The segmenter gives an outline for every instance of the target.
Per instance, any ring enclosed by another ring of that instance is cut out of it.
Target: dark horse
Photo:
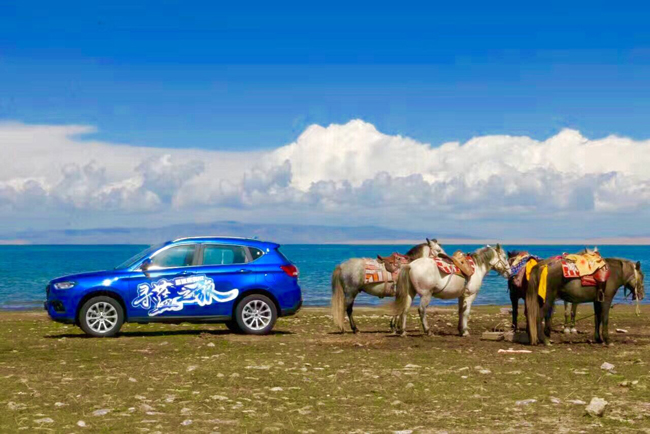
[[[546,346],[550,343],[549,339],[551,330],[551,314],[555,299],[559,298],[572,303],[578,303],[593,302],[595,315],[595,341],[601,343],[610,344],[608,328],[609,313],[613,298],[621,286],[631,291],[634,300],[641,300],[644,296],[644,275],[642,271],[640,262],[634,262],[626,259],[612,258],[604,258],[611,272],[605,286],[604,301],[598,301],[598,291],[594,286],[583,287],[579,278],[573,279],[566,279],[563,274],[561,261],[554,258],[542,261],[533,268],[528,285],[526,296],[528,331],[531,345],[535,345],[541,340]],[[546,299],[542,304],[538,294],[538,289],[542,272],[544,266],[547,266]],[[543,317],[547,321],[542,331],[542,321]]]
[[[526,272],[524,264],[521,270],[516,273],[514,271],[508,280],[508,286],[509,294],[512,306],[512,323],[511,327],[513,331],[518,331],[518,313],[519,301],[520,299],[525,301],[527,288],[528,288],[528,281],[525,274]],[[528,252],[510,251],[507,253],[509,265],[512,267],[516,258],[521,255],[527,255],[539,262],[539,259],[531,255]]]

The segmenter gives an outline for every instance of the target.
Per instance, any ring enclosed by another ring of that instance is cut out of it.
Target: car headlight
[[[76,285],[76,283],[71,281],[66,281],[64,282],[60,282],[56,283],[53,285],[55,289],[60,290],[65,290],[70,289]]]

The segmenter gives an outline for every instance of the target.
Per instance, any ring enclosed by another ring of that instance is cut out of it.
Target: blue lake
[[[0,309],[24,309],[41,308],[45,295],[45,287],[48,281],[54,277],[81,272],[109,269],[146,247],[130,245],[67,245],[45,246],[0,246]],[[300,279],[305,306],[323,306],[329,304],[331,290],[330,285],[331,272],[337,264],[351,257],[374,257],[378,254],[387,255],[395,251],[405,253],[411,246],[385,245],[285,245],[281,249],[285,255],[297,265],[300,271]],[[509,304],[506,280],[492,272],[486,277],[483,287],[476,300],[476,304]],[[641,261],[644,273],[650,274],[650,246],[601,246],[600,250],[604,257],[623,257]],[[520,246],[510,245],[505,247],[510,250],[527,250],[542,257],[546,257],[564,252],[576,252],[581,246]],[[357,303],[369,305],[385,303],[385,301],[362,294],[357,298]],[[451,252],[457,249],[472,251],[481,246],[469,245],[447,245],[444,250]],[[455,301],[434,300],[432,304],[454,304]],[[619,291],[617,299],[623,301],[623,291]]]

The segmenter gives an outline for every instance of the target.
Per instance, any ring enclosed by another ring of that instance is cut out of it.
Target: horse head
[[[511,270],[506,252],[500,244],[497,244],[496,247],[488,246],[494,253],[493,258],[489,261],[492,268],[504,277],[509,278],[511,274]]]
[[[430,254],[428,255],[431,257],[436,257],[440,254],[446,254],[444,250],[440,244],[438,243],[437,239],[430,239],[426,238],[427,244],[430,250]]]
[[[626,282],[625,288],[629,290],[632,294],[634,300],[640,300],[644,298],[644,274],[641,269],[641,264],[638,260],[633,266],[633,277]]]

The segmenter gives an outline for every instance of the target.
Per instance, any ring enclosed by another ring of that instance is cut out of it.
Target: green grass
[[[567,338],[555,333],[555,345],[545,348],[479,340],[481,332],[509,319],[498,307],[474,307],[469,338],[455,336],[456,312],[452,309],[428,313],[437,336],[422,337],[415,311],[409,320],[409,338],[388,337],[388,317],[379,309],[357,309],[356,318],[362,334],[335,334],[326,309],[304,309],[296,317],[279,320],[274,335],[263,337],[232,335],[221,325],[126,325],[120,337],[112,339],[85,339],[78,328],[54,323],[41,313],[0,313],[0,431],[111,432],[388,432],[411,429],[415,432],[520,431],[650,431],[650,322],[646,316],[636,317],[631,306],[617,306],[612,312],[612,334],[616,345],[610,348],[588,342],[594,332],[592,318],[578,324],[582,334]],[[585,416],[585,406],[569,400],[589,401],[597,395],[610,403],[603,418]],[[501,348],[530,349],[532,354],[498,354]],[[599,368],[604,361],[616,365],[612,374]],[[517,400],[536,399],[535,404],[517,405]],[[586,316],[592,309],[583,305],[578,316]],[[615,328],[627,328],[628,334],[616,334]]]

